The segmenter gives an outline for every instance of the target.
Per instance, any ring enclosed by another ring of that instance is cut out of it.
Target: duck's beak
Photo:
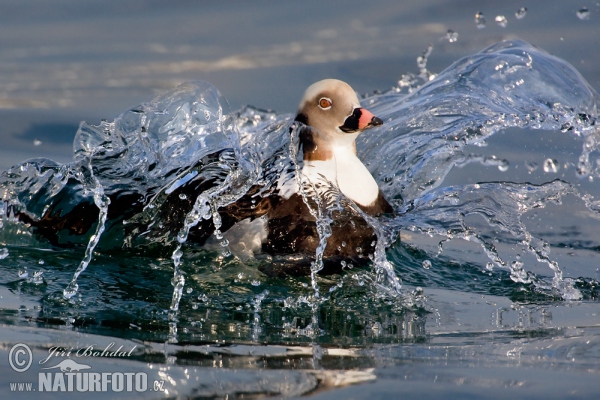
[[[376,126],[379,126],[383,124],[383,121],[379,118],[375,116],[369,111],[363,108],[358,108],[361,112],[361,116],[359,117],[358,126],[360,130]]]
[[[376,126],[382,125],[383,121],[379,118],[375,116],[369,111],[361,107],[357,107],[352,114],[345,120],[344,125],[340,126],[340,128],[343,132],[350,133],[356,132]]]

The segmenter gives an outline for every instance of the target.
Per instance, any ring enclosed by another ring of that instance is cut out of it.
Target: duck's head
[[[382,125],[383,121],[367,110],[361,107],[356,94],[349,84],[335,79],[326,79],[315,83],[308,87],[300,103],[296,120],[316,129],[318,136],[328,142],[331,146],[346,145],[353,145],[356,138],[362,131],[378,125]]]

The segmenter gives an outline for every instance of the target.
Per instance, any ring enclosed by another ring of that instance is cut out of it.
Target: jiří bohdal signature
[[[76,349],[69,349],[57,346],[49,348],[49,355],[45,358],[39,361],[39,365],[44,364],[54,357],[73,357],[71,356],[80,357],[108,357],[112,358],[123,357],[130,357],[138,345],[135,345],[128,351],[123,350],[123,345],[114,350],[112,350],[116,343],[112,342],[102,350],[95,348],[95,345],[91,345],[84,348]],[[62,365],[62,361],[61,363],[57,365]],[[61,371],[65,372],[62,368]]]

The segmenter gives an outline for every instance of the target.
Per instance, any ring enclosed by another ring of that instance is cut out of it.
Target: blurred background
[[[573,64],[595,89],[600,88],[600,1],[509,1],[423,0],[416,2],[399,2],[382,0],[331,2],[315,1],[291,2],[230,0],[226,2],[181,0],[174,2],[153,0],[105,1],[54,0],[50,2],[28,0],[0,0],[0,169],[4,170],[28,158],[45,157],[64,163],[71,161],[72,141],[81,120],[96,124],[103,118],[110,120],[122,112],[184,81],[205,80],[214,84],[229,101],[232,111],[246,105],[292,114],[306,86],[317,80],[332,77],[346,80],[360,93],[387,90],[397,85],[404,73],[418,73],[416,58],[433,45],[427,68],[437,73],[458,59],[504,39],[523,39]],[[477,12],[484,14],[476,23]]]

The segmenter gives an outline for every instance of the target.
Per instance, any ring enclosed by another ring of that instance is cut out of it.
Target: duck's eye
[[[328,98],[323,97],[323,98],[320,99],[318,104],[321,109],[326,110],[330,109],[332,105],[332,101]]]

